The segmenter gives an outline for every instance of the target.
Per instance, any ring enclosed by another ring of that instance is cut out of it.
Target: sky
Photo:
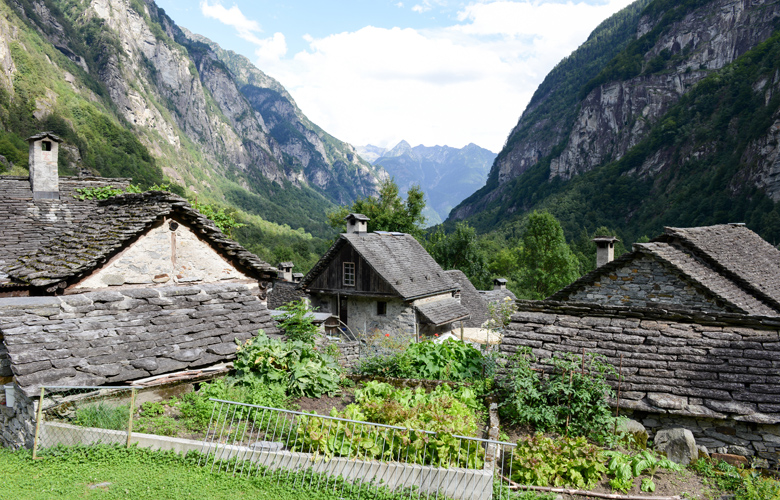
[[[341,0],[334,2],[315,0],[268,1],[264,0],[157,0],[157,4],[178,24],[250,59],[258,68],[281,83],[288,90],[306,116],[330,134],[355,146],[372,145],[389,148],[403,140],[415,145],[463,147],[471,142],[498,153],[538,85],[557,63],[584,42],[597,24],[628,5],[632,0],[552,0],[518,1],[496,0],[459,1],[441,0]]]

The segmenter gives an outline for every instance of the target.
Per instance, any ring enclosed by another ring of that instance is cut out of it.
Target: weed
[[[127,430],[129,421],[129,405],[113,405],[103,401],[97,402],[99,403],[84,406],[78,409],[75,414],[74,423],[80,426],[116,430]]]
[[[512,452],[511,459],[512,480],[521,484],[544,486],[573,486],[586,489],[596,484],[607,470],[601,449],[587,442],[585,437],[553,439],[539,433],[518,441],[517,446]]]

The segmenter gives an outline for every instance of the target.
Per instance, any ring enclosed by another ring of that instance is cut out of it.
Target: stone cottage
[[[414,339],[451,330],[454,323],[468,318],[469,312],[455,296],[460,287],[441,268],[417,241],[410,234],[380,231],[369,233],[366,228],[367,217],[361,214],[352,214],[347,217],[347,233],[341,235],[326,253],[303,279],[300,285],[312,299],[312,305],[339,318],[341,324],[357,335],[382,333]]]
[[[506,357],[521,347],[529,347],[540,359],[565,353],[592,353],[602,355],[622,376],[619,406],[621,413],[631,415],[653,432],[662,428],[681,427],[691,429],[698,443],[713,451],[752,457],[757,465],[777,464],[780,460],[780,272],[780,252],[742,224],[729,224],[694,228],[666,228],[664,234],[648,243],[634,244],[633,251],[609,262],[543,301],[518,301],[520,311],[514,315],[500,347]]]
[[[41,386],[92,386],[125,384],[141,378],[210,365],[233,359],[237,341],[248,339],[261,329],[276,333],[266,306],[265,292],[277,271],[227,237],[209,220],[190,207],[184,199],[166,192],[126,194],[100,201],[76,198],[77,189],[127,185],[126,179],[57,178],[56,137],[49,133],[30,137],[30,178],[0,177],[0,374],[3,382],[15,381],[17,408],[2,408],[0,444],[28,446],[32,436],[28,413]]]

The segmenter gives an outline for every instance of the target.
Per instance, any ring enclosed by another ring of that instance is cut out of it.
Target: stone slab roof
[[[513,301],[517,300],[516,296],[511,290],[507,289],[493,289],[495,290],[480,291],[480,293],[487,303],[496,302],[500,302],[508,298]]]
[[[702,293],[714,297],[726,305],[728,310],[750,315],[769,316],[780,316],[780,251],[743,225],[724,224],[712,226],[692,228],[666,228],[664,234],[648,243],[634,245],[634,250],[589,273],[549,297],[551,301],[565,301],[579,291],[591,286],[602,278],[629,264],[640,256],[649,256],[661,262],[683,279],[700,289]]]
[[[448,270],[444,272],[460,287],[460,302],[469,312],[469,318],[464,323],[464,327],[479,327],[489,319],[488,308],[487,302],[462,271],[458,270]]]
[[[326,269],[331,261],[345,245],[351,245],[377,274],[385,280],[402,299],[407,300],[448,292],[456,291],[458,287],[412,235],[402,233],[343,233],[321,259],[302,280],[301,287],[306,288],[316,276]]]
[[[219,283],[192,286],[122,289],[56,296],[0,298],[0,329],[16,382],[28,396],[36,394],[41,386],[64,386],[120,384],[154,375],[210,365],[234,358],[237,341],[245,341],[262,329],[273,336],[278,332],[265,305],[258,297],[260,290],[257,284],[235,283]]]
[[[467,318],[469,315],[469,310],[465,307],[455,298],[445,298],[447,299],[437,300],[416,306],[416,308],[423,317],[425,321],[437,326]]]
[[[296,301],[307,296],[303,290],[299,289],[297,283],[278,281],[273,284],[272,288],[267,295],[267,304],[270,309],[274,310],[280,307]]]
[[[77,189],[111,186],[123,188],[130,184],[130,179],[116,179],[89,177],[83,178],[68,177],[59,178],[60,199],[34,200],[28,177],[0,176],[0,263],[9,264],[19,256],[31,253],[42,247],[45,243],[78,225],[93,213],[99,202],[95,200],[79,200],[74,197]],[[3,278],[4,273],[0,272],[0,283],[8,280]]]
[[[777,315],[777,311],[757,299],[732,281],[720,274],[716,273],[692,255],[672,245],[657,242],[634,245],[638,251],[648,253],[672,266],[688,279],[698,284],[724,302],[746,314],[766,316]]]
[[[745,289],[763,296],[762,301],[770,301],[776,310],[780,310],[780,251],[757,234],[741,224],[722,224],[713,226],[689,228],[665,227],[665,234],[655,240],[682,246],[708,262],[713,268]]]
[[[170,193],[157,191],[137,194],[124,194],[104,200],[90,206],[89,213],[76,223],[68,225],[64,224],[56,229],[53,236],[36,250],[27,254],[19,255],[13,260],[9,259],[5,271],[13,280],[35,287],[44,287],[48,290],[75,282],[99,267],[164,218],[174,218],[189,225],[198,235],[235,266],[248,275],[260,279],[267,279],[276,275],[276,269],[246,250],[238,243],[228,238],[208,219],[195,210],[182,198]]]

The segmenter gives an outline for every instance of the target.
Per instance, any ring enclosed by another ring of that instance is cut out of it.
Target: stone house
[[[666,228],[664,234],[648,243],[634,244],[633,251],[605,264],[543,301],[518,301],[519,312],[514,315],[502,341],[501,352],[508,357],[522,347],[530,348],[540,359],[569,353],[591,353],[603,356],[620,374],[620,400],[611,402],[622,412],[642,422],[652,433],[663,428],[680,427],[690,428],[698,443],[711,451],[750,456],[758,466],[780,463],[780,297],[780,251],[739,223],[695,228]]]
[[[459,292],[459,287],[411,235],[403,233],[367,232],[366,225],[368,218],[361,214],[351,214],[347,219],[347,233],[341,235],[326,253],[302,280],[299,286],[311,297],[313,306],[338,318],[354,335],[388,334],[417,341],[423,336],[450,331],[454,323],[468,318],[469,312],[454,295]]]
[[[17,446],[30,443],[31,435],[30,411],[41,386],[92,386],[124,384],[150,376],[209,366],[234,358],[237,341],[247,340],[262,328],[274,335],[276,331],[266,305],[266,293],[277,270],[225,236],[215,225],[178,196],[163,192],[126,194],[103,200],[79,200],[77,189],[127,185],[127,179],[57,178],[56,139],[51,133],[30,137],[30,178],[0,176],[0,375],[2,383],[15,382],[17,408],[0,407],[0,443]]]

